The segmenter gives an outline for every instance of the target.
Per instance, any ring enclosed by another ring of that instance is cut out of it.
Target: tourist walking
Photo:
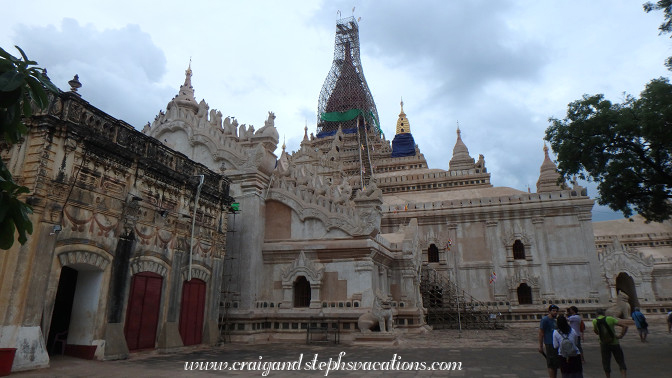
[[[563,315],[557,317],[557,328],[553,333],[553,345],[556,349],[558,353],[558,357],[562,378],[583,378],[583,368],[581,358],[581,353],[577,345],[579,335],[570,325],[567,318]]]
[[[585,362],[583,349],[582,346],[582,342],[584,338],[585,324],[582,319],[576,306],[572,306],[567,309],[568,318],[567,319],[571,328],[576,332],[579,337],[577,339],[576,344],[580,352],[581,361]]]
[[[557,328],[556,319],[559,308],[557,305],[551,304],[548,309],[548,314],[541,319],[538,335],[538,339],[539,345],[538,350],[546,357],[546,361],[549,377],[550,378],[556,378],[559,365],[557,350],[553,345],[553,331]]]
[[[668,333],[671,333],[672,327],[672,311],[669,311],[667,315],[667,319]]]
[[[599,337],[601,354],[603,369],[607,378],[610,378],[611,366],[611,356],[613,355],[619,367],[622,377],[626,378],[626,366],[623,353],[619,341],[627,332],[628,326],[624,324],[626,321],[622,319],[618,319],[610,316],[605,316],[605,312],[602,308],[597,311],[597,318],[593,320],[593,327],[594,331]],[[615,332],[615,326],[622,327],[622,332],[617,336]]]
[[[631,315],[639,334],[641,342],[645,342],[648,334],[648,324],[644,315],[637,306],[635,308]]]

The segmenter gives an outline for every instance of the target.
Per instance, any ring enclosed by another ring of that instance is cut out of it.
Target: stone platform
[[[360,333],[354,336],[352,346],[395,346],[399,344],[399,335],[392,333],[369,332],[367,333]]]

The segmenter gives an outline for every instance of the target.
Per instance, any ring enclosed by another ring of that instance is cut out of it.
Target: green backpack
[[[606,344],[610,344],[614,342],[615,338],[614,333],[611,328],[606,321],[606,317],[598,318],[596,321],[599,338],[601,343]]]

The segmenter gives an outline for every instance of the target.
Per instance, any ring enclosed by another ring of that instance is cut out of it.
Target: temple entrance
[[[438,263],[439,261],[439,251],[435,244],[431,244],[429,248],[428,249],[428,262],[431,263]]]
[[[311,299],[311,291],[310,284],[307,279],[303,276],[299,276],[295,281],[293,286],[294,292],[294,307],[309,307]]]
[[[156,335],[157,330],[163,278],[158,274],[150,272],[142,272],[132,276],[125,326],[125,336],[128,347],[131,351],[135,350],[153,348],[155,347]]]
[[[637,296],[636,290],[636,286],[632,277],[626,273],[620,272],[616,278],[616,295],[621,291],[628,295],[629,299],[628,301],[632,310],[636,307],[639,307],[639,302]]]
[[[522,305],[523,304],[533,304],[532,297],[532,292],[531,287],[530,287],[525,283],[521,283],[517,289],[517,291],[518,303]]]
[[[206,286],[205,282],[199,279],[194,278],[183,283],[181,308],[179,328],[184,346],[199,344],[202,342],[202,335],[204,319],[204,313]]]
[[[75,264],[62,267],[53,309],[47,342],[47,349],[50,354],[66,354],[83,358],[92,359],[97,346],[92,345],[98,312],[101,286],[103,272],[90,265],[84,264]]]
[[[63,267],[60,275],[49,332],[47,342],[48,352],[50,355],[57,354],[64,354],[68,330],[70,322],[72,307],[76,286],[78,272],[74,269],[67,267]]]

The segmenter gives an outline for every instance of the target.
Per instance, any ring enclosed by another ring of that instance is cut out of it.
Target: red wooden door
[[[180,321],[180,332],[184,346],[188,345],[201,344],[202,338],[206,285],[204,281],[195,278],[190,281],[185,281],[183,285]]]
[[[151,348],[155,348],[156,332],[158,323],[162,283],[163,278],[158,274],[150,272],[144,272],[136,274],[132,278],[125,327],[125,336],[129,350],[134,350]]]

